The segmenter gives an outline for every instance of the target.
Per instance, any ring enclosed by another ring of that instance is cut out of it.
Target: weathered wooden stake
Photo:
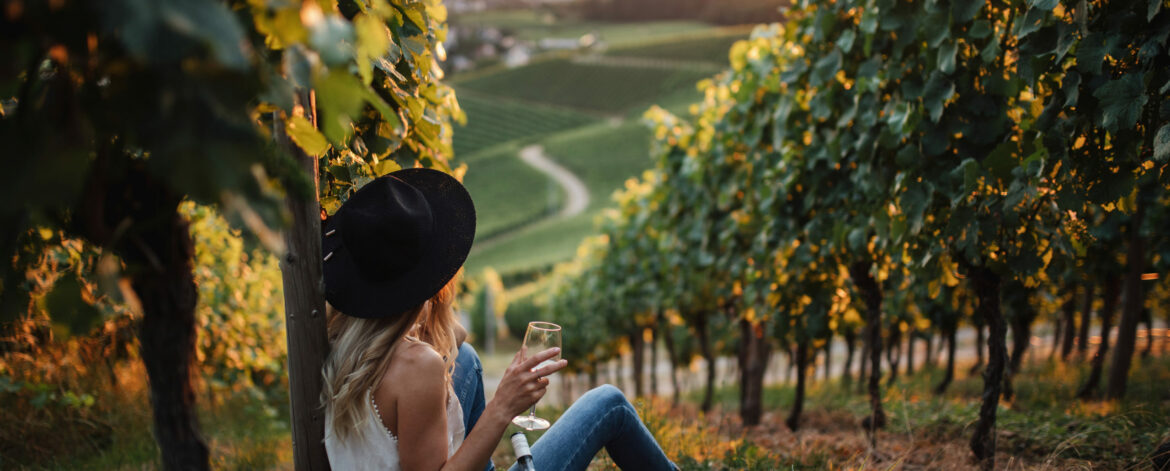
[[[329,470],[329,465],[324,445],[324,412],[321,407],[322,367],[329,350],[326,329],[324,290],[321,250],[320,209],[317,185],[318,165],[316,157],[308,155],[290,141],[284,130],[284,121],[278,117],[274,121],[273,131],[277,144],[290,153],[312,182],[312,195],[298,195],[292,190],[285,200],[294,220],[284,235],[287,252],[280,260],[283,281],[288,349],[288,365],[294,462],[296,470]],[[308,103],[308,119],[315,122],[311,96],[302,96],[301,103]]]

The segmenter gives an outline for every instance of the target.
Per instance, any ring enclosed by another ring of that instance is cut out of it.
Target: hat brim
[[[323,264],[323,272],[326,283],[326,298],[332,306],[346,315],[363,318],[382,318],[398,316],[431,298],[456,275],[466,260],[474,239],[476,222],[474,204],[468,192],[455,178],[436,169],[412,168],[391,172],[388,176],[400,179],[419,190],[431,208],[433,220],[433,236],[420,248],[419,263],[414,267],[389,280],[375,281],[363,277],[354,259],[363,255],[351,252],[342,241],[342,237],[325,236],[322,243],[322,254],[329,257]],[[324,223],[323,233],[327,234],[336,229],[337,218],[331,218]]]

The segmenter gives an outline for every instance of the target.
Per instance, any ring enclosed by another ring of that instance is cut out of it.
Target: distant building
[[[477,59],[488,59],[497,57],[498,52],[494,44],[485,42],[479,46],[476,50],[474,54]]]
[[[475,67],[475,62],[462,55],[457,55],[450,59],[450,67],[452,72],[460,72],[470,70]]]
[[[538,41],[539,48],[545,50],[576,50],[579,46],[579,38],[543,38]]]
[[[513,68],[527,65],[531,59],[531,52],[528,47],[522,44],[517,44],[506,51],[503,61],[508,68]]]

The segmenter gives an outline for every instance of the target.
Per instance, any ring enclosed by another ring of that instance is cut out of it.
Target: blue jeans
[[[596,454],[604,447],[617,465],[624,470],[668,471],[678,469],[667,457],[643,423],[635,410],[618,388],[610,385],[603,385],[588,392],[576,401],[531,448],[536,466],[542,471],[563,470],[585,470]],[[460,347],[453,376],[453,386],[464,412],[465,430],[470,432],[481,414],[485,405],[482,377],[482,366],[474,349],[465,343]],[[490,470],[495,467],[489,462],[484,470]]]
[[[485,401],[481,362],[474,348],[469,343],[463,343],[459,348],[452,377],[452,385],[462,409],[466,434],[470,432],[485,408]],[[490,459],[485,467],[485,471],[492,471],[494,466]]]

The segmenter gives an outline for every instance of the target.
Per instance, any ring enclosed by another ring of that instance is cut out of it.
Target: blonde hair
[[[322,372],[324,379],[321,401],[332,421],[333,432],[339,440],[344,441],[355,434],[360,435],[364,421],[373,419],[369,412],[369,393],[379,382],[387,370],[394,352],[402,339],[414,329],[415,337],[431,346],[444,358],[445,383],[450,386],[456,351],[454,332],[455,319],[452,308],[461,271],[430,299],[402,314],[388,319],[367,319],[348,316],[327,304],[327,329],[331,350]]]

